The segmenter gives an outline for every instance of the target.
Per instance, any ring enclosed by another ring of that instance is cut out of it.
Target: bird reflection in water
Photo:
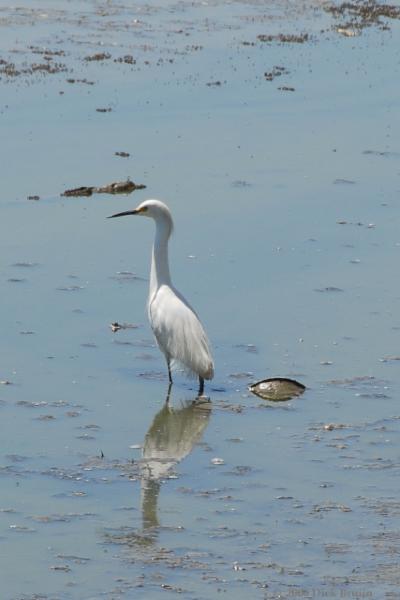
[[[189,455],[195,445],[200,441],[209,421],[211,410],[211,402],[186,401],[178,408],[174,408],[169,404],[169,392],[166,401],[163,407],[155,416],[145,437],[142,454],[141,475],[141,503],[143,526],[143,531],[148,531],[159,526],[157,504],[162,480],[168,477],[175,465],[182,461],[185,457]]]

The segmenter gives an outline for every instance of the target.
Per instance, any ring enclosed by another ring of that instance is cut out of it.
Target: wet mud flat
[[[248,2],[231,4],[223,2],[201,3],[174,3],[162,5],[139,4],[134,6],[110,2],[103,3],[81,2],[77,0],[72,2],[60,2],[56,9],[52,4],[21,6],[4,6],[0,8],[0,26],[4,34],[1,46],[0,75],[3,84],[23,80],[25,84],[42,79],[49,75],[59,75],[68,86],[92,87],[112,69],[128,68],[133,71],[149,70],[182,62],[188,57],[207,51],[221,32],[229,34],[222,39],[239,47],[256,48],[261,44],[294,45],[320,41],[325,36],[334,35],[354,37],[373,27],[383,31],[390,31],[392,23],[400,18],[400,8],[394,4],[373,1],[333,2],[272,2],[267,6],[256,0]],[[193,74],[193,83],[200,83],[205,73]],[[224,82],[220,80],[204,82],[209,86],[219,86]],[[111,112],[113,107],[96,107],[97,112]],[[280,74],[285,72],[284,67],[275,67]]]
[[[106,597],[134,597],[136,593],[177,595],[212,598],[216,593],[249,594],[253,597],[290,597],[295,593],[338,596],[357,591],[373,598],[398,586],[397,556],[399,503],[394,493],[381,496],[381,482],[397,479],[398,464],[386,447],[398,439],[398,419],[346,422],[302,422],[300,399],[277,409],[242,397],[240,412],[235,395],[227,400],[216,395],[208,405],[177,402],[174,407],[163,405],[155,414],[143,438],[130,445],[129,458],[120,459],[88,453],[84,448],[98,449],[104,442],[102,431],[107,425],[85,419],[85,407],[63,403],[15,403],[19,414],[29,413],[34,429],[39,424],[45,438],[48,428],[69,429],[79,456],[69,458],[66,464],[57,467],[50,452],[33,455],[4,455],[1,471],[2,481],[19,487],[2,503],[3,541],[23,558],[47,545],[40,563],[43,580],[39,583],[27,568],[22,581],[23,587],[35,586],[39,593],[9,594],[8,598],[56,598],[92,597],[104,593]],[[385,388],[380,381],[326,382],[327,389],[346,388],[345,398],[350,402],[352,393],[375,394]],[[256,449],[271,453],[275,446],[285,455],[288,465],[266,465],[263,457],[255,458]],[[207,433],[212,421],[226,430],[222,442]],[[296,480],[292,470],[302,469],[302,483]],[[262,424],[262,433],[254,427],[254,417]],[[280,433],[280,423],[285,422],[284,432]],[[267,441],[264,429],[268,422]]]
[[[398,281],[398,211],[399,133],[391,102],[398,87],[399,7],[389,2],[164,3],[159,5],[72,1],[0,7],[0,115],[5,135],[1,150],[4,178],[0,200],[3,219],[0,403],[3,449],[0,458],[0,561],[2,596],[5,600],[173,597],[213,599],[224,594],[232,598],[396,598],[399,592],[399,414]],[[194,385],[179,375],[167,405],[165,368],[143,314],[148,275],[149,239],[144,228],[110,232],[105,216],[152,196],[174,198],[178,223],[174,258],[176,277],[194,291],[212,335],[218,378],[207,389],[211,402],[196,403]],[[301,396],[275,403],[252,395],[247,389],[258,380],[280,376],[302,382],[306,387]],[[103,182],[125,183],[118,192]]]

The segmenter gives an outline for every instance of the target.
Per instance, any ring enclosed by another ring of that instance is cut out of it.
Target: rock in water
[[[270,378],[255,383],[249,386],[249,390],[254,394],[264,399],[274,401],[284,401],[303,394],[306,388],[304,385],[292,379],[277,377],[279,378]]]

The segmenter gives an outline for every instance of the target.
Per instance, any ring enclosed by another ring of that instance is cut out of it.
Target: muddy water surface
[[[0,7],[1,323],[0,403],[2,447],[0,458],[0,551],[1,597],[7,599],[189,598],[249,598],[337,597],[394,598],[398,596],[399,511],[399,279],[397,275],[400,246],[398,202],[400,162],[398,103],[400,33],[396,6],[369,4],[276,3],[242,2],[135,4],[81,1]],[[176,231],[171,244],[171,275],[202,316],[215,349],[216,379],[206,388],[212,402],[192,407],[196,387],[177,373],[168,409],[165,364],[153,341],[145,316],[152,223],[133,220],[107,221],[106,216],[132,207],[149,196],[165,200],[174,212]],[[246,388],[253,381],[279,376],[294,378],[308,386],[304,396],[276,405],[251,395]],[[89,197],[61,197],[62,192],[82,186],[100,187],[129,179],[148,186],[129,195],[94,194]],[[116,322],[135,326],[113,331],[109,325]]]

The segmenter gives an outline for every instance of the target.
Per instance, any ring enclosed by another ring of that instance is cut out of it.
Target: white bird
[[[187,301],[173,285],[170,276],[168,253],[168,242],[173,229],[173,221],[169,208],[161,201],[152,199],[143,202],[135,209],[115,214],[108,218],[132,215],[150,217],[155,221],[156,229],[152,252],[150,278],[149,294],[147,307],[149,320],[159,348],[164,353],[168,367],[169,383],[172,384],[171,370],[181,365],[189,376],[199,376],[199,397],[204,393],[204,380],[211,380],[214,375],[214,366],[209,344],[205,331],[196,313]]]

